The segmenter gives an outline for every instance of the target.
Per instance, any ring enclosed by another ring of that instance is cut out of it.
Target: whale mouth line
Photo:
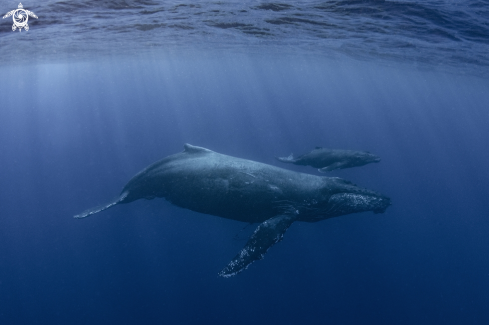
[[[342,192],[331,195],[325,205],[321,206],[305,204],[298,204],[295,202],[287,201],[276,201],[276,207],[280,210],[282,214],[299,215],[300,213],[302,220],[312,220],[317,221],[333,217],[355,213],[372,211],[374,213],[384,213],[387,207],[391,205],[389,198],[375,193],[362,193]]]
[[[330,196],[328,203],[328,214],[333,215],[341,215],[361,212],[372,211],[375,213],[383,213],[390,204],[390,199],[386,197],[368,194],[350,193],[340,193]]]

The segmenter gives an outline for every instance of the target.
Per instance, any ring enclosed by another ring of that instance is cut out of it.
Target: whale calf
[[[118,197],[110,203],[85,211],[74,218],[84,218],[119,204],[125,204],[140,199],[164,198],[174,205],[197,212],[249,223],[260,223],[244,247],[218,275],[225,277],[230,277],[244,270],[253,262],[263,258],[268,249],[283,238],[285,231],[296,221],[315,222],[325,219],[353,213],[369,211],[382,214],[390,204],[389,198],[374,191],[358,187],[350,182],[339,178],[304,174],[253,161],[225,155],[200,147],[184,144],[184,151],[167,157],[152,164],[135,175],[125,186]]]
[[[309,153],[298,156],[295,158],[293,154],[287,157],[276,157],[280,162],[291,163],[297,165],[304,165],[318,168],[318,171],[323,172],[332,171],[338,169],[342,169],[361,166],[375,162],[380,162],[381,158],[367,151],[342,150],[340,149],[330,149],[321,147],[317,147]]]

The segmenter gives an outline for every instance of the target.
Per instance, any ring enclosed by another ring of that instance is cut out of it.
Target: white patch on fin
[[[255,261],[262,259],[270,247],[281,241],[285,232],[296,219],[298,217],[291,215],[279,215],[269,219],[260,224],[248,241],[245,246],[234,258],[219,274],[222,277],[227,278],[233,276],[246,269]]]

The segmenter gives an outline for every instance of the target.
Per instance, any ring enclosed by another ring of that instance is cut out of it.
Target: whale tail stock
[[[278,215],[267,220],[259,225],[245,246],[223,270],[218,274],[221,276],[227,278],[233,276],[246,269],[254,261],[262,259],[270,247],[282,240],[284,234],[293,222],[296,221],[297,217],[292,215]]]
[[[74,218],[79,219],[87,217],[105,210],[114,206],[120,203],[127,197],[129,193],[127,192],[123,192],[119,197],[107,204],[97,206],[93,208],[87,210],[79,214],[74,216]]]

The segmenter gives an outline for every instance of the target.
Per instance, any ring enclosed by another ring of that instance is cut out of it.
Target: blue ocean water
[[[30,31],[12,32],[12,18],[0,20],[0,324],[458,324],[486,324],[489,320],[489,243],[488,234],[489,152],[489,82],[488,77],[489,9],[488,1],[296,1],[272,2],[40,1],[22,4],[40,18],[29,18]],[[132,176],[151,163],[182,150],[185,142],[221,153],[320,176],[314,168],[280,164],[274,157],[307,152],[316,146],[373,151],[383,159],[380,163],[328,173],[390,196],[392,204],[384,214],[360,213],[313,223],[294,223],[281,241],[260,260],[235,277],[224,279],[216,274],[240,251],[256,226],[181,209],[161,199],[135,201],[82,220],[72,219],[76,213],[113,199]],[[1,2],[0,9],[5,13],[18,7],[16,2]]]

